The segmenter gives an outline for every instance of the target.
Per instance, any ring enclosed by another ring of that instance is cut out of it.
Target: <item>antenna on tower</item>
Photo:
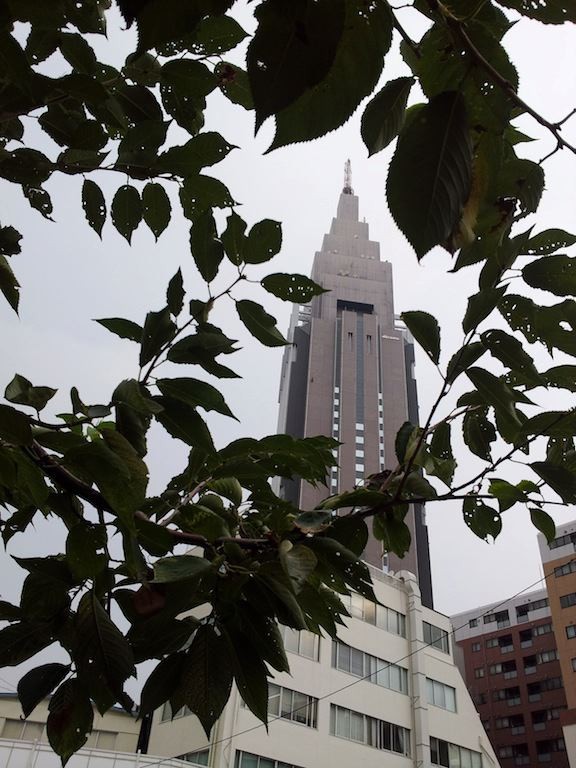
[[[345,163],[344,170],[344,181],[343,194],[347,194],[352,195],[354,194],[352,186],[352,177],[351,162],[349,158]]]

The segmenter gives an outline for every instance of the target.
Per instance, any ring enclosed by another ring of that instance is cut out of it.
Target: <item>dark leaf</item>
[[[481,342],[472,342],[467,344],[455,353],[450,360],[447,369],[446,378],[449,383],[453,382],[457,377],[473,364],[485,353],[486,349]]]
[[[53,211],[53,208],[50,196],[47,191],[39,187],[25,186],[23,188],[23,193],[28,200],[32,208],[39,211],[43,216],[49,220],[52,220],[51,215]]]
[[[142,715],[150,714],[163,705],[171,696],[173,692],[177,687],[180,680],[184,663],[186,657],[181,653],[175,653],[161,660],[151,673],[143,687],[141,695],[140,711]]]
[[[576,502],[576,475],[565,467],[556,465],[549,462],[534,462],[529,465],[539,476],[564,502],[572,504]]]
[[[491,443],[495,441],[497,437],[495,427],[487,418],[486,413],[486,409],[476,408],[467,412],[464,417],[463,422],[463,433],[464,441],[470,450],[476,455],[488,462],[491,462],[491,451],[490,447]]]
[[[411,89],[415,81],[413,77],[402,77],[388,82],[367,105],[362,116],[361,129],[362,138],[368,150],[370,156],[380,151],[390,144],[399,133],[403,125],[407,101]]]
[[[280,561],[295,593],[298,594],[309,577],[315,570],[317,563],[317,559],[312,550],[305,546],[300,544],[292,545],[290,541],[285,540],[281,545],[279,549]]]
[[[49,711],[47,722],[47,734],[50,745],[56,754],[60,756],[64,767],[72,755],[84,746],[92,729],[93,723],[93,711],[91,701],[85,688],[78,679],[74,678],[65,682],[59,687],[50,700],[48,707]]]
[[[525,493],[522,490],[505,480],[492,477],[489,488],[489,493],[497,499],[499,507],[500,513],[506,511],[517,503],[526,503],[528,500]]]
[[[498,0],[499,4],[516,11],[527,17],[532,18],[544,23],[557,24],[563,24],[567,21],[576,22],[576,10],[570,0],[549,0],[544,3],[539,2],[535,3],[530,0]]]
[[[407,524],[402,519],[398,519],[391,515],[389,516],[380,514],[374,516],[372,524],[374,537],[381,542],[384,550],[395,553],[399,557],[403,558],[409,550],[411,545],[412,538],[410,530]]]
[[[136,188],[130,185],[123,185],[116,192],[113,199],[111,209],[112,222],[119,233],[130,243],[132,234],[141,222],[143,215],[143,210],[141,197]]]
[[[227,219],[227,226],[221,236],[221,239],[228,259],[235,265],[240,265],[244,259],[243,255],[246,241],[245,233],[247,225],[239,215],[233,211]]]
[[[35,387],[23,376],[16,374],[12,380],[7,386],[5,392],[5,398],[10,402],[33,407],[36,411],[41,411],[54,396],[58,390],[48,387]]]
[[[167,305],[171,313],[175,317],[179,315],[182,310],[185,293],[183,286],[183,281],[181,271],[179,268],[177,272],[170,281],[167,289],[167,293],[166,297],[167,301]]]
[[[539,256],[550,254],[561,248],[570,246],[576,243],[576,236],[560,229],[548,229],[530,238],[523,250],[525,254]]]
[[[178,555],[180,556],[166,557],[159,560],[154,564],[154,583],[169,583],[197,579],[210,570],[211,564],[205,558],[191,555]]]
[[[463,331],[467,334],[476,329],[479,324],[488,317],[498,304],[507,290],[507,286],[503,286],[496,288],[487,288],[469,297],[467,309],[462,324]]]
[[[18,312],[20,293],[20,287],[9,264],[4,256],[0,254],[0,290],[11,307],[16,313]]]
[[[522,276],[526,283],[532,287],[547,291],[558,296],[576,296],[576,259],[563,255],[553,255],[538,259],[526,265],[522,271]]]
[[[542,384],[544,380],[537,370],[532,359],[525,350],[520,341],[501,330],[491,330],[481,334],[482,342],[495,358],[501,361],[503,365],[510,369],[514,373],[519,375],[523,381],[526,381],[535,386]]]
[[[456,92],[444,92],[433,98],[402,131],[389,170],[387,185],[387,198],[392,216],[415,250],[419,259],[433,247],[446,242],[457,226],[470,192],[472,173],[472,151],[465,105],[462,96]]]
[[[214,452],[214,447],[208,427],[195,408],[184,402],[170,397],[160,396],[154,399],[163,407],[162,412],[156,414],[156,418],[171,436],[182,441],[191,446],[195,446],[209,453]]]
[[[143,329],[140,355],[139,360],[140,367],[142,367],[151,361],[162,349],[167,344],[173,339],[177,331],[177,327],[171,318],[170,309],[167,307],[157,312],[149,312],[146,317]]]
[[[249,232],[243,246],[242,253],[243,261],[250,264],[260,264],[268,261],[280,251],[282,243],[282,236],[281,223],[267,219],[259,222],[254,225]]]
[[[229,16],[208,16],[201,21],[192,34],[189,50],[197,55],[212,55],[224,53],[234,48],[248,35],[235,19]]]
[[[70,665],[66,665],[58,663],[49,663],[31,670],[24,675],[20,680],[17,687],[18,691],[18,697],[21,704],[24,717],[27,718],[41,701],[52,693],[55,687],[59,685],[70,670]]]
[[[107,543],[107,533],[104,525],[92,525],[79,522],[70,529],[66,542],[66,560],[74,576],[80,580],[95,577],[107,564],[108,559],[105,550]]]
[[[283,336],[277,328],[275,318],[270,315],[258,304],[250,300],[241,300],[236,302],[236,308],[240,319],[252,335],[265,346],[282,346],[288,344],[287,340]]]
[[[12,182],[23,185],[38,186],[47,180],[51,174],[53,165],[45,155],[38,151],[33,149],[25,148],[3,153],[0,157],[0,177]]]
[[[29,445],[32,441],[32,435],[30,423],[28,417],[23,413],[9,406],[0,404],[0,437],[14,445]]]
[[[214,73],[218,79],[218,85],[222,93],[233,103],[238,104],[248,110],[254,109],[254,104],[248,74],[238,66],[224,61],[217,64],[215,68]]]
[[[473,496],[470,496],[463,501],[463,514],[466,525],[480,538],[487,541],[489,536],[492,536],[495,540],[500,533],[502,528],[502,522],[500,513],[482,502]]]
[[[283,300],[298,303],[308,303],[313,297],[327,291],[308,277],[298,274],[290,274],[274,273],[263,278],[261,282],[262,286],[270,293]]]
[[[190,246],[195,263],[203,279],[209,283],[217,276],[220,264],[224,256],[224,250],[223,245],[217,234],[216,225],[210,209],[201,214],[194,220],[190,232]]]
[[[10,256],[15,255],[21,252],[20,240],[22,239],[22,235],[12,226],[6,226],[4,227],[0,226],[0,255]]]
[[[213,132],[205,132],[191,139],[184,145],[171,148],[159,156],[156,166],[156,171],[160,173],[168,173],[183,177],[195,176],[205,167],[211,166],[221,161],[234,147],[226,142],[220,134]]]
[[[553,519],[546,512],[539,508],[531,507],[530,510],[530,515],[532,523],[545,537],[548,544],[552,542],[556,536],[556,526]]]
[[[151,230],[157,240],[169,224],[171,216],[171,205],[167,194],[161,184],[153,183],[147,183],[142,193],[143,215],[144,221]]]
[[[428,313],[420,311],[402,312],[401,318],[408,328],[410,332],[434,363],[438,364],[440,355],[440,329],[438,323],[434,317]]]
[[[232,207],[235,203],[228,189],[220,180],[204,175],[187,177],[181,186],[179,194],[183,213],[189,219],[193,221],[202,213],[216,207],[221,208]]]
[[[123,318],[107,318],[103,319],[98,319],[95,321],[107,329],[121,338],[128,339],[140,343],[142,339],[143,330],[141,326],[134,322]]]
[[[54,639],[45,625],[21,622],[6,627],[0,631],[0,666],[16,666],[32,657],[51,644]]]
[[[173,379],[158,379],[156,383],[162,394],[183,402],[194,407],[201,407],[208,411],[216,411],[224,415],[235,418],[226,404],[222,394],[214,387],[208,383],[192,378],[177,378]]]

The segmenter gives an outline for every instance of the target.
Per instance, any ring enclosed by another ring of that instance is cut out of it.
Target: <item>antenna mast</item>
[[[352,186],[352,177],[351,162],[349,158],[345,163],[344,170],[344,182],[343,193],[346,194],[352,195],[354,194]]]

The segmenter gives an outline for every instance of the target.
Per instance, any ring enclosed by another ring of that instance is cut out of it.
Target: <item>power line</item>
[[[357,678],[349,683],[318,698],[317,701],[323,701],[364,681],[368,680],[393,665],[398,665],[401,661],[406,661],[427,648],[434,647],[434,643],[424,643],[419,647],[393,662],[388,662],[380,668],[366,675]],[[536,581],[520,590],[513,595],[496,604],[489,607],[485,612],[473,618],[480,619],[515,599],[527,591],[542,583],[547,577],[543,576]],[[209,743],[208,748],[231,741],[235,738],[266,726],[261,722],[251,727]],[[161,765],[167,761],[177,759],[173,757],[166,757],[158,761],[146,764],[146,768],[151,768]],[[446,636],[453,637],[460,630],[469,625],[469,620],[465,623],[452,629]],[[285,714],[292,715],[309,705],[303,705],[292,710]],[[270,719],[269,724],[286,718],[280,715]],[[570,562],[576,562],[576,558]]]

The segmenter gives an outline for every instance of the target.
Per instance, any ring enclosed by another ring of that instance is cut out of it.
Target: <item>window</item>
[[[395,664],[386,661],[349,646],[339,641],[333,641],[332,648],[332,667],[359,677],[366,677],[368,681],[388,689],[408,694],[408,673],[406,669]]]
[[[111,751],[115,750],[116,744],[117,733],[108,731],[93,731],[88,737],[86,744],[87,748],[92,748]]]
[[[487,700],[486,693],[482,692],[474,695],[473,698],[474,703],[478,706],[487,704]]]
[[[199,766],[208,766],[209,754],[209,750],[205,749],[200,751],[190,752],[180,756],[176,758]]]
[[[566,635],[568,639],[572,639],[576,638],[576,625],[570,625],[566,627]]]
[[[405,615],[385,606],[377,605],[371,601],[355,593],[348,595],[341,595],[340,598],[352,617],[358,618],[366,622],[377,626],[393,634],[406,637],[406,619]]]
[[[489,648],[498,647],[499,643],[498,639],[499,638],[496,637],[486,640],[486,648]]]
[[[367,353],[370,354],[372,353],[372,337],[371,335],[367,335],[366,339],[367,343]]]
[[[572,658],[571,661],[571,663],[573,671],[576,671],[576,658]]]
[[[430,737],[430,744],[431,762],[433,765],[446,766],[446,768],[482,768],[482,758],[480,753],[470,750],[434,737]]]
[[[576,605],[576,592],[574,592],[560,597],[560,604],[562,608],[572,607],[572,606]]]
[[[44,731],[44,723],[24,720],[7,718],[4,722],[3,728],[0,734],[2,738],[6,739],[32,741],[37,741],[41,739]]]
[[[450,652],[448,632],[438,627],[427,622],[423,622],[423,627],[424,643],[440,650],[446,653]]]
[[[474,677],[477,679],[483,678],[485,676],[485,672],[484,667],[479,667],[474,669]]]
[[[288,627],[280,626],[280,630],[285,646],[285,650],[313,660],[318,662],[320,640],[319,636],[309,631],[305,630],[298,631]]]
[[[475,619],[471,619],[469,622],[469,627],[472,628],[477,627],[478,625],[478,620],[476,617]]]
[[[571,533],[558,537],[548,544],[549,548],[552,549],[560,547],[570,543],[575,544],[576,542],[576,531]]]
[[[498,627],[505,627],[510,625],[508,609],[490,614],[486,614],[483,618],[484,624],[492,623],[496,622]]]
[[[355,457],[358,459],[363,459],[364,457],[364,450],[362,449],[356,449],[355,452]]]
[[[269,684],[269,714],[278,717],[302,724],[308,727],[316,728],[317,720],[317,709],[318,699],[314,697],[286,688],[273,684]]]
[[[519,686],[514,686],[508,688],[500,689],[493,692],[493,701],[506,701],[509,706],[515,706],[521,703]]]
[[[445,709],[449,711],[456,712],[456,693],[455,688],[427,677],[426,683],[427,685],[427,693],[428,703],[441,708]]]
[[[536,656],[538,663],[547,663],[558,659],[558,654],[556,649],[549,650],[543,651]]]
[[[476,642],[472,644],[472,650],[473,652],[477,652],[481,650],[481,643],[477,642]]]
[[[554,577],[560,577],[572,573],[576,572],[576,560],[573,559],[561,566],[554,568]]]
[[[273,759],[262,757],[252,753],[236,751],[235,760],[235,768],[298,768],[298,767],[281,761],[277,761]]]
[[[407,756],[411,754],[410,737],[410,729],[381,720],[332,704],[330,711],[330,734],[335,736],[364,744],[382,750],[393,752]]]
[[[528,613],[532,611],[538,610],[549,606],[549,602],[548,598],[545,598],[533,601],[532,601],[516,607],[516,615],[519,620],[527,620]]]
[[[553,632],[552,623],[546,623],[533,628],[534,635],[539,636]]]
[[[172,710],[169,702],[166,702],[163,707],[161,717],[161,722],[171,720],[190,715],[192,714],[191,710],[186,706],[181,708],[174,714],[172,714]]]

